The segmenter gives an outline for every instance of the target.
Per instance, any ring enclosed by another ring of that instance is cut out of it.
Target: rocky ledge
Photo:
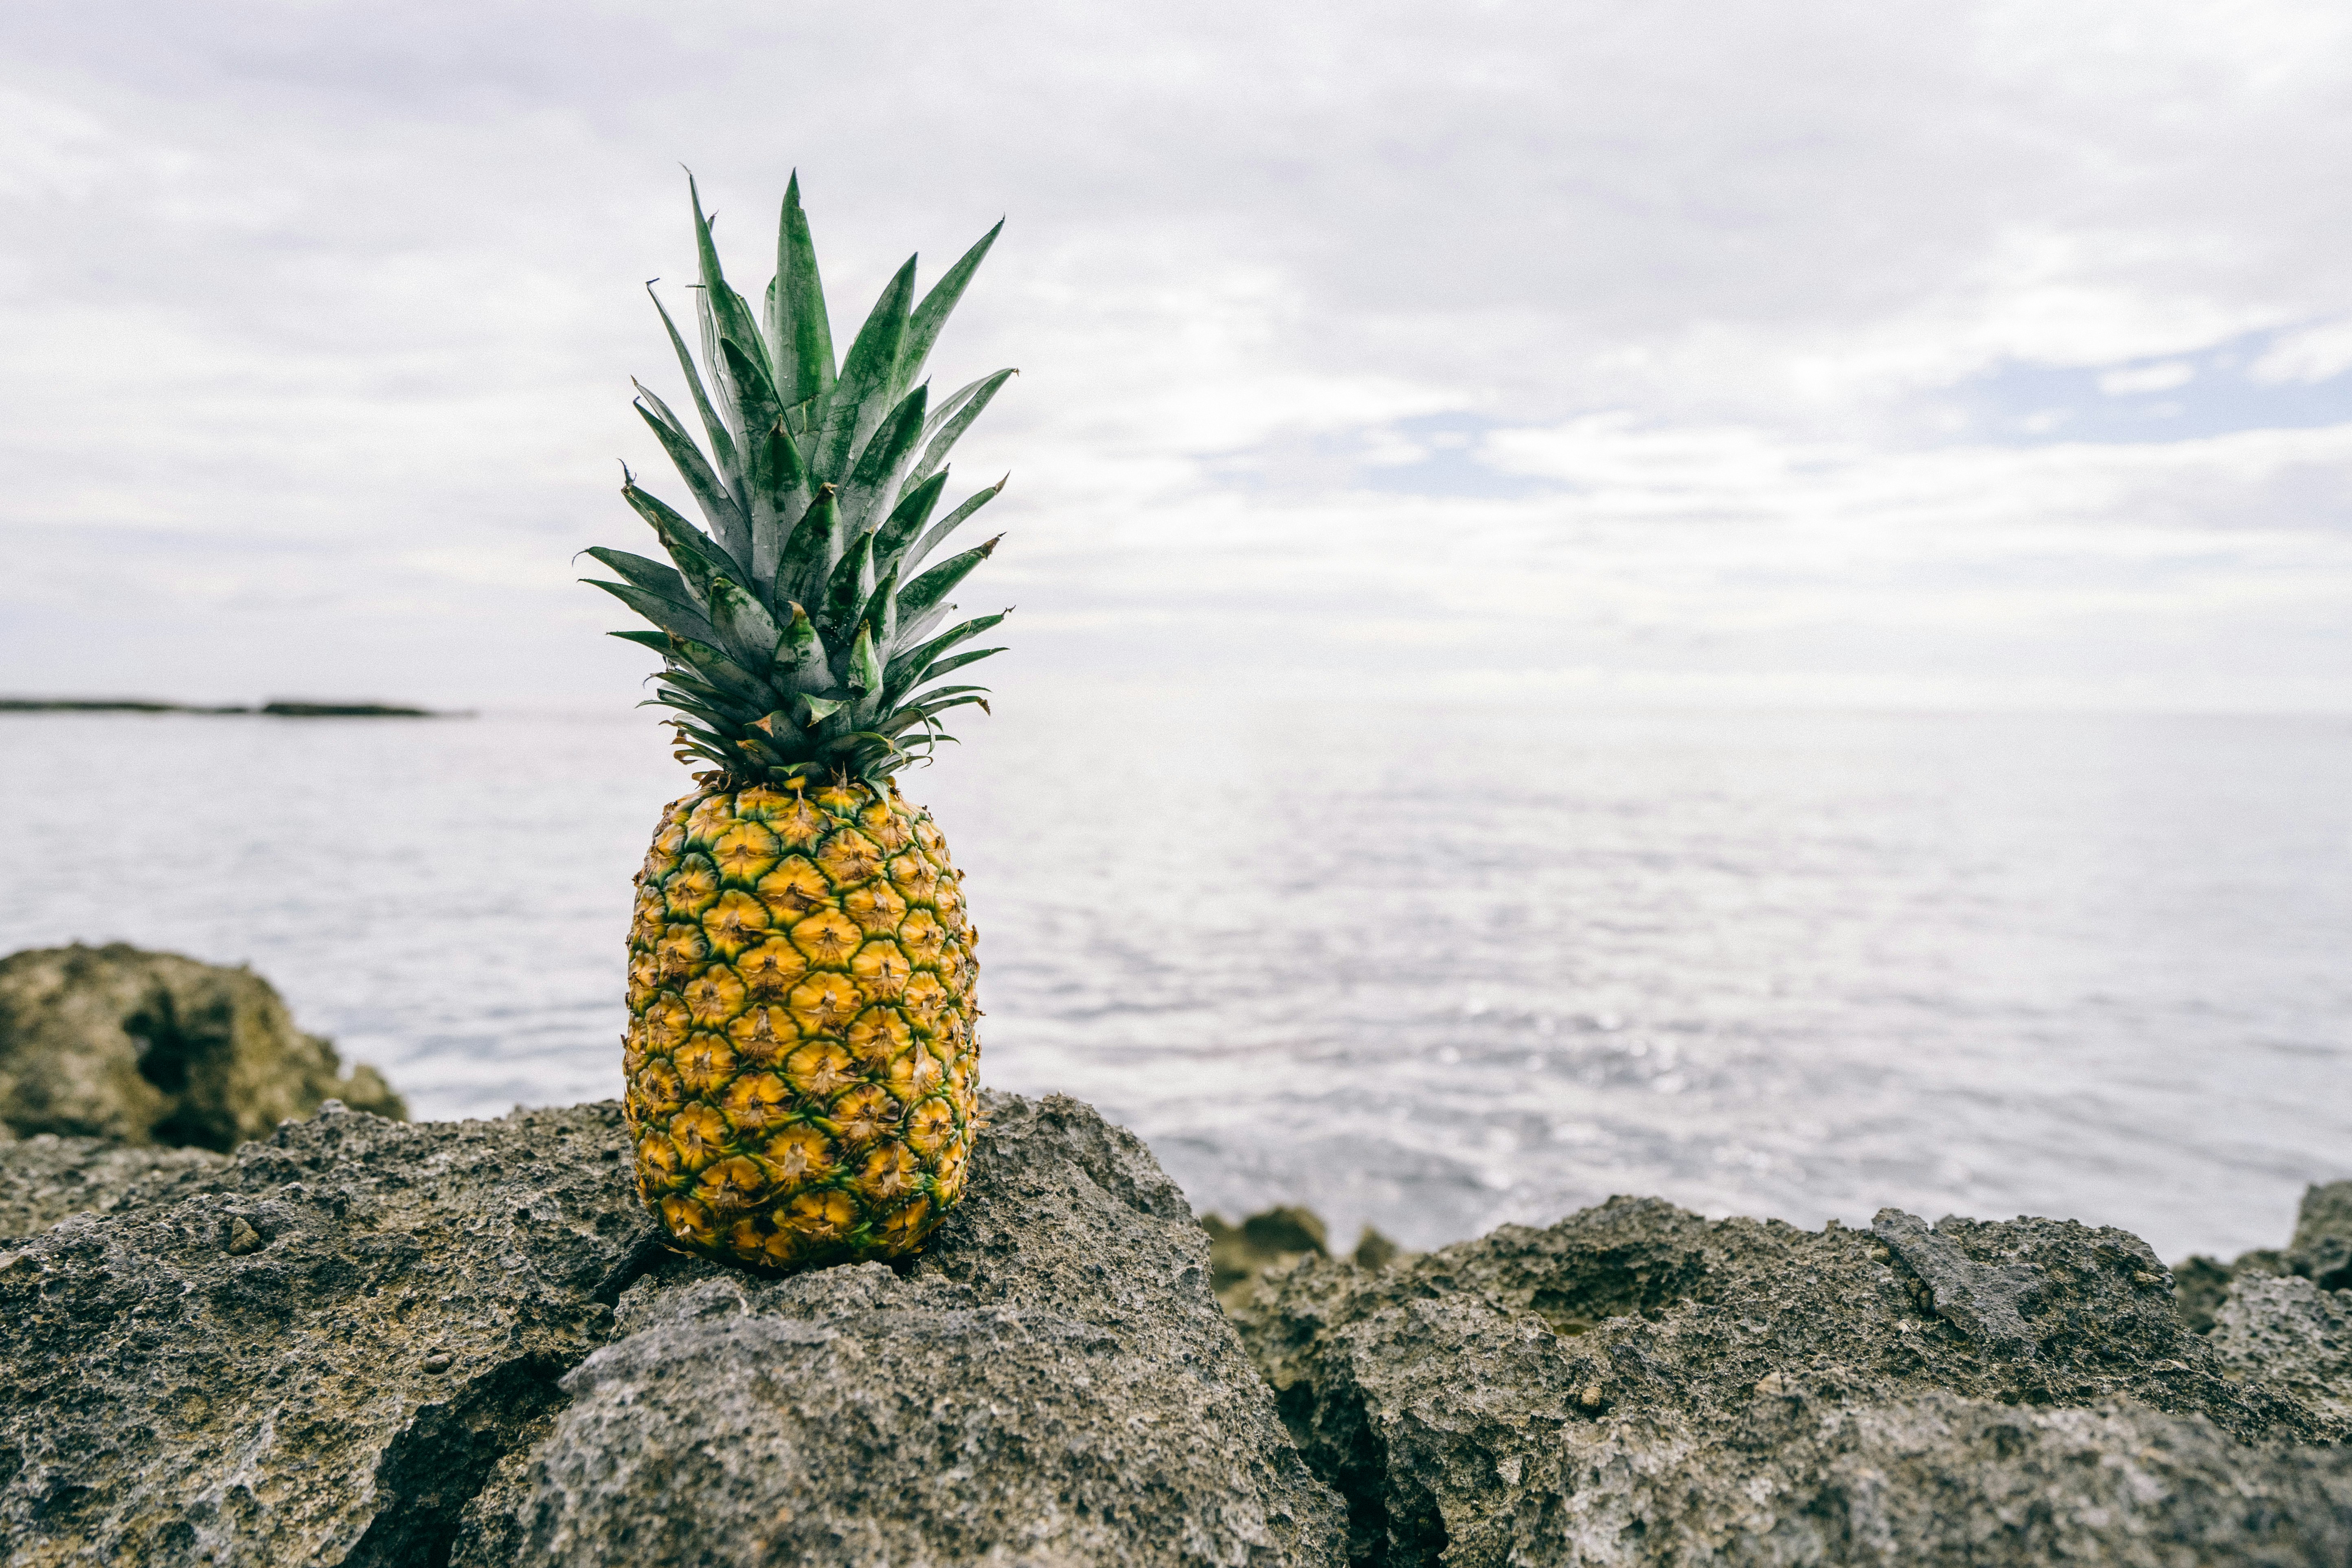
[[[624,1177],[625,1143],[616,1105],[520,1112],[500,1121],[404,1125],[332,1106],[189,1178],[184,1173],[56,1225],[0,1255],[0,1531],[14,1564],[1339,1563],[1344,1508],[1307,1469],[1210,1292],[1206,1237],[1145,1147],[1074,1100],[990,1095],[969,1197],[911,1267],[866,1265],[770,1279],[728,1271],[652,1247]],[[0,1146],[0,1172],[15,1171],[21,1145]]]
[[[1867,1231],[1703,1218],[1654,1199],[1618,1198],[1540,1230],[1514,1226],[1377,1271],[1307,1254],[1263,1276],[1237,1309],[1243,1337],[1311,1467],[1347,1499],[1351,1561],[1389,1564],[1879,1563],[2344,1564],[2352,1553],[2352,1296],[2300,1278],[2252,1272],[2231,1285],[2210,1335],[2199,1335],[2176,1308],[2173,1276],[2135,1235],[2060,1220],[1938,1221],[1884,1210]],[[2305,1217],[2339,1211],[2352,1183],[2309,1194]]]
[[[1143,1145],[1075,1100],[990,1095],[969,1196],[919,1260],[761,1279],[655,1246],[627,1186],[618,1110],[608,1103],[456,1123],[402,1124],[331,1104],[224,1157],[42,1136],[0,1146],[0,1206],[34,1233],[0,1249],[0,1535],[9,1564],[1034,1564],[2330,1563],[2352,1563],[2352,1299],[2290,1265],[2229,1269],[2202,1334],[2184,1317],[2172,1274],[2132,1235],[2055,1220],[1926,1222],[1889,1210],[1867,1232],[1703,1218],[1654,1200],[1616,1199],[1542,1230],[1513,1227],[1429,1255],[1329,1258],[1303,1215],[1221,1233],[1229,1316],[1213,1297],[1210,1238]],[[2313,1190],[2292,1253],[2323,1275],[2352,1231],[2352,1183]]]

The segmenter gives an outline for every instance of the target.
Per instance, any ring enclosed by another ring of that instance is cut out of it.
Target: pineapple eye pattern
[[[724,1107],[728,1119],[738,1132],[753,1133],[782,1122],[787,1114],[792,1089],[773,1073],[762,1073],[756,1076],[737,1079],[725,1089]]]
[[[755,821],[738,821],[719,835],[712,844],[711,856],[723,879],[730,883],[754,883],[776,862],[779,847],[775,838],[765,826]]]
[[[633,1171],[640,1192],[680,1246],[755,1268],[794,1268],[845,1258],[901,1257],[920,1247],[961,1192],[977,1114],[974,965],[956,879],[935,828],[892,789],[854,784],[840,788],[762,787],[698,795],[666,815],[630,931],[627,1118],[637,1138]]]
[[[679,868],[663,885],[665,901],[673,917],[688,921],[696,919],[717,900],[719,890],[719,878],[716,868],[706,856],[693,853],[680,862]]]
[[[739,977],[724,965],[713,963],[688,984],[683,993],[688,1012],[695,1023],[708,1028],[723,1025],[742,1009],[748,992]]]
[[[753,996],[769,997],[780,995],[807,971],[807,961],[784,939],[772,937],[739,959],[734,967]]]
[[[696,1035],[673,1058],[680,1082],[686,1092],[701,1098],[727,1086],[732,1079],[736,1055],[726,1043],[710,1035]]]
[[[857,948],[862,935],[851,921],[835,910],[824,910],[798,922],[791,931],[794,942],[814,964],[829,967],[839,966]]]
[[[752,1068],[773,1068],[798,1040],[798,1030],[789,1013],[778,1006],[758,1005],[736,1018],[727,1026],[740,1060]]]
[[[789,919],[829,905],[832,889],[820,868],[805,858],[795,854],[756,880],[756,889],[761,899],[773,910],[789,912]]]
[[[730,889],[704,914],[702,925],[710,945],[721,957],[732,959],[764,938],[769,921],[768,910],[758,899],[742,890]]]

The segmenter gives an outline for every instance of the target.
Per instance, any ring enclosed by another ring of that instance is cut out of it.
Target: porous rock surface
[[[243,1147],[207,1178],[163,1201],[68,1217],[0,1256],[0,1528],[15,1563],[423,1563],[455,1536],[460,1510],[520,1430],[560,1398],[555,1380],[610,1335],[611,1311],[596,1292],[641,1223],[623,1180],[618,1109],[608,1105],[520,1113],[502,1121],[406,1124],[337,1109]]]
[[[1514,1226],[1378,1271],[1310,1256],[1262,1279],[1241,1311],[1244,1336],[1310,1464],[1349,1500],[1352,1561],[1376,1564],[1954,1563],[2343,1563],[2352,1559],[2352,1426],[2323,1387],[2319,1339],[2303,1302],[2233,1295],[2222,1346],[2196,1334],[2175,1311],[2169,1274],[2136,1236],[2059,1220],[1926,1222],[1889,1209],[1868,1233],[1741,1219],[1708,1221],[1656,1200],[1618,1199],[1541,1230]]]
[[[2219,1314],[2211,1342],[2223,1365],[2238,1375],[2262,1380],[2296,1398],[2326,1416],[2352,1424],[2352,1290],[2326,1290],[2305,1278],[2253,1275],[2235,1282]]]
[[[406,1115],[403,1103],[373,1068],[361,1066],[345,1074],[331,1045],[296,1027],[282,999],[267,982],[245,969],[216,967],[181,956],[114,944],[24,951],[0,960],[0,1121],[22,1137],[45,1133],[138,1145],[193,1146],[226,1152],[245,1141],[264,1137],[285,1118],[311,1116],[329,1099],[394,1120]]]
[[[1206,1238],[1145,1149],[1076,1101],[990,1096],[969,1196],[903,1276],[876,1264],[772,1279],[735,1273],[651,1246],[625,1176],[625,1139],[614,1104],[518,1113],[502,1121],[407,1125],[335,1109],[243,1148],[194,1185],[69,1218],[0,1255],[0,1534],[10,1565],[79,1563],[1141,1563],[1321,1564],[1343,1561],[1340,1504],[1305,1468],[1209,1292]]]
[[[2352,1179],[2308,1186],[2301,1201],[2294,1232],[2286,1247],[2253,1249],[2226,1264],[2209,1257],[2192,1257],[2175,1268],[2182,1313],[2200,1333],[2213,1329],[2217,1312],[2235,1282],[2254,1278],[2298,1278],[2309,1279],[2325,1291],[2352,1289]]]
[[[176,1192],[191,1191],[223,1164],[223,1156],[202,1149],[126,1146],[103,1139],[41,1134],[27,1139],[0,1141],[0,1239],[28,1236],[78,1212],[105,1213],[124,1205],[158,1201]]]
[[[1198,1217],[1210,1240],[1212,1289],[1229,1310],[1245,1301],[1256,1278],[1303,1255],[1330,1256],[1327,1230],[1320,1217],[1305,1207],[1281,1206],[1247,1216],[1236,1226],[1210,1212]],[[1349,1258],[1356,1265],[1377,1269],[1405,1255],[1384,1236],[1368,1225]]]
[[[1139,1142],[1074,1100],[992,1097],[967,1198],[903,1277],[877,1263],[768,1281],[699,1262],[633,1285],[620,1300],[620,1342],[597,1352],[563,1380],[570,1402],[535,1454],[518,1510],[524,1560],[600,1565],[658,1562],[888,1564],[939,1563],[1309,1564],[1339,1563],[1340,1508],[1305,1468],[1210,1293],[1205,1239],[1182,1196]]]

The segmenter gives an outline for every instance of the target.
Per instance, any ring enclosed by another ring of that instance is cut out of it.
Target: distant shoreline
[[[135,699],[58,699],[0,698],[0,712],[165,713],[291,718],[403,718],[438,719],[475,717],[473,710],[436,710],[410,706],[371,702],[331,702],[276,700],[258,705],[202,705]]]

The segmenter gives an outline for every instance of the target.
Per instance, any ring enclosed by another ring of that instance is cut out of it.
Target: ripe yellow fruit
[[[959,874],[928,812],[908,805],[892,781],[752,784],[705,773],[700,789],[667,807],[640,874],[630,942],[625,1115],[635,1145],[637,1188],[677,1246],[722,1260],[774,1268],[904,1256],[918,1248],[961,1194],[977,1117],[976,937],[966,918]]]

